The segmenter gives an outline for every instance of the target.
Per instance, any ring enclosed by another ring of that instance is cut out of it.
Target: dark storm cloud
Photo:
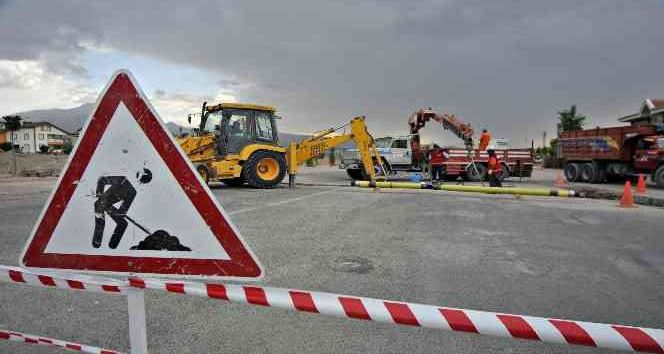
[[[287,119],[280,122],[286,131],[314,130],[345,121],[353,114],[367,114],[371,128],[378,133],[406,133],[406,116],[417,107],[430,106],[455,113],[478,127],[487,127],[519,144],[525,136],[535,138],[540,130],[553,130],[555,111],[575,102],[598,123],[612,123],[617,116],[635,110],[644,96],[664,96],[661,60],[664,55],[661,24],[664,6],[654,1],[408,1],[334,1],[286,0],[282,1],[198,2],[194,5],[181,1],[135,2],[15,2],[0,7],[0,58],[39,58],[70,71],[78,67],[75,58],[86,43],[212,70],[234,78],[220,85],[237,89],[241,99],[276,105]]]

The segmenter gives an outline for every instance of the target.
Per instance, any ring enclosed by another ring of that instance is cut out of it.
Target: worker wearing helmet
[[[488,163],[488,172],[489,182],[491,187],[502,187],[502,184],[499,178],[502,171],[502,167],[500,161],[497,156],[494,149],[488,149],[487,152],[489,156]]]
[[[482,151],[486,150],[490,143],[491,139],[491,134],[486,130],[488,129],[483,129],[483,130],[480,136],[479,143],[479,147],[480,151]]]

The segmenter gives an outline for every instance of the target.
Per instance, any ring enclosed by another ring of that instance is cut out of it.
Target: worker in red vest
[[[488,172],[489,182],[491,187],[502,187],[502,184],[499,178],[502,173],[502,166],[498,157],[493,149],[489,149],[487,152],[489,156],[488,163]]]
[[[431,152],[430,151],[431,174],[431,178],[432,182],[435,181],[439,181],[443,179],[444,175],[444,164],[447,159],[449,155],[437,145],[435,143]]]
[[[486,150],[490,143],[491,139],[491,134],[486,130],[488,129],[483,129],[483,130],[480,136],[479,143],[479,147],[480,151],[482,151]]]

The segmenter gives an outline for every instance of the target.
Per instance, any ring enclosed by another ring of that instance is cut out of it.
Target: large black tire
[[[198,165],[196,168],[197,171],[203,180],[205,184],[209,184],[210,178],[210,172],[206,165]]]
[[[487,168],[484,164],[478,163],[474,163],[475,167],[471,164],[466,167],[465,177],[468,181],[477,182],[484,180],[486,180],[488,176],[487,172]]]
[[[656,184],[657,188],[664,188],[664,165],[660,165],[656,170],[653,176],[653,179]]]
[[[363,165],[359,165],[358,168],[347,168],[346,171],[349,177],[354,180],[370,180],[370,176],[364,169]],[[389,164],[385,159],[382,159],[382,165],[385,169],[385,171],[382,170],[380,166],[376,162],[374,158],[374,169],[376,176],[383,176],[388,177],[392,172],[391,166]]]
[[[354,180],[367,180],[369,179],[363,168],[347,168],[346,171],[349,177]]]
[[[592,163],[585,163],[581,165],[581,168],[579,178],[580,181],[586,183],[593,183],[595,179],[595,177],[597,173],[596,166]]]
[[[564,170],[565,178],[566,178],[568,182],[575,182],[579,179],[580,171],[580,165],[577,163],[568,163],[567,165],[566,163]]]
[[[250,187],[265,189],[273,188],[283,180],[287,170],[285,158],[283,154],[272,151],[260,150],[251,155],[251,156],[243,166],[242,177]],[[269,166],[264,170],[264,166]],[[273,168],[277,170],[272,171]]]
[[[238,186],[242,186],[245,182],[245,181],[242,177],[238,177],[238,178],[227,179],[223,179],[222,182],[227,185],[230,186],[236,187]]]

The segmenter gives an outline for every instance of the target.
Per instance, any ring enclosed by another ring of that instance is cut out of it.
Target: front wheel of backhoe
[[[283,154],[271,151],[258,151],[253,154],[243,167],[243,178],[249,186],[256,188],[264,188],[262,189],[272,188],[281,183],[286,173],[286,162]]]

